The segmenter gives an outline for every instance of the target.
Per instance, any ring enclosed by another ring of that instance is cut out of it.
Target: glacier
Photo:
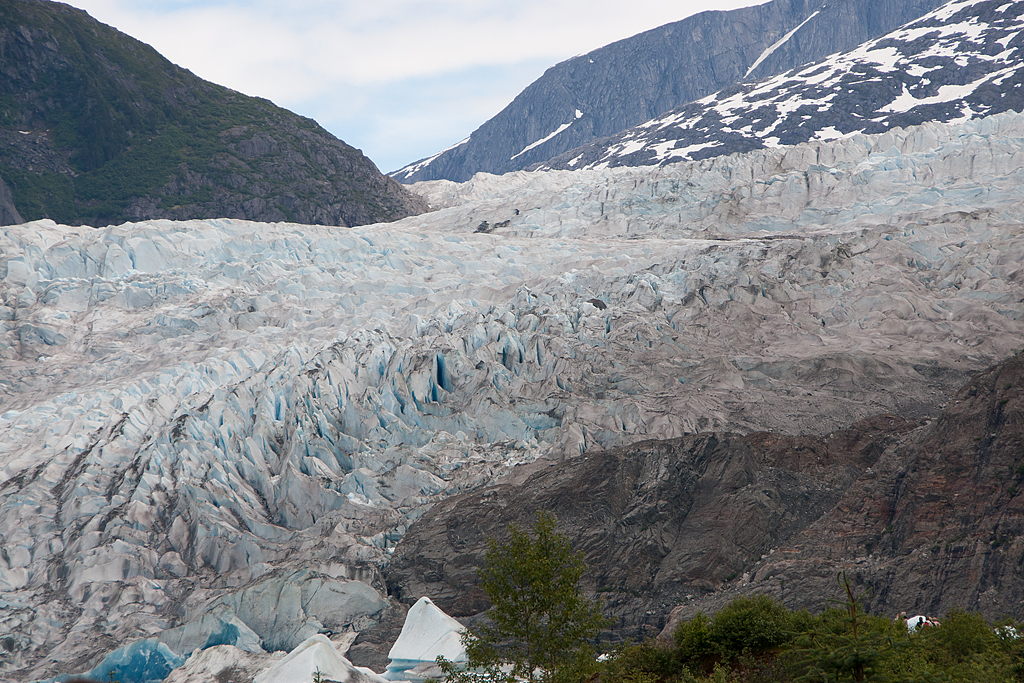
[[[215,650],[239,658],[295,648],[317,634],[334,639],[375,625],[392,602],[380,573],[406,530],[435,500],[496,481],[525,463],[703,430],[825,432],[887,410],[927,419],[969,374],[1019,349],[1024,335],[1024,116],[1010,112],[955,124],[933,124],[657,167],[478,175],[464,184],[436,180],[414,186],[436,210],[397,222],[347,229],[232,220],[152,221],[95,229],[41,221],[2,228],[0,244],[0,678],[21,681],[92,671],[112,651],[154,642],[169,662]],[[473,232],[483,219],[498,227],[490,233]]]
[[[255,677],[252,683],[313,683],[316,679],[315,675],[320,675],[325,680],[341,683],[385,683],[386,679],[374,673],[361,670],[339,654],[333,643],[323,635],[317,634],[304,641],[286,656]]]
[[[388,654],[390,660],[384,675],[387,680],[400,680],[421,681],[429,679],[442,680],[443,674],[435,664],[438,657],[443,657],[454,664],[467,662],[467,654],[462,642],[462,636],[465,630],[462,624],[437,607],[429,598],[423,596],[410,608],[400,634]]]

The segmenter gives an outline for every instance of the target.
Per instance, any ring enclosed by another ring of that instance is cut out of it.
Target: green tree
[[[574,552],[568,539],[555,531],[556,519],[551,513],[538,512],[532,535],[513,525],[509,528],[510,540],[503,544],[489,538],[484,564],[478,571],[482,587],[493,606],[486,612],[491,624],[467,630],[463,636],[468,662],[465,671],[440,657],[438,662],[450,679],[464,683],[483,679],[505,682],[524,680],[533,683],[560,683],[573,680],[593,668],[593,652],[588,643],[606,623],[597,604],[583,597],[578,581],[586,569],[581,553]]]
[[[843,612],[832,610],[822,615],[818,625],[798,638],[796,651],[797,666],[804,674],[794,679],[799,683],[888,683],[892,680],[884,672],[886,665],[906,644],[895,637],[894,627],[906,634],[903,626],[896,627],[888,620],[872,618],[859,611],[858,602],[843,571],[837,579],[847,595]],[[935,680],[926,676],[921,681]]]

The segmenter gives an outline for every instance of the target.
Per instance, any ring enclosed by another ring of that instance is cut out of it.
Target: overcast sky
[[[707,9],[729,9],[758,4],[764,0],[380,0],[68,0],[68,4],[88,11],[93,17],[155,47],[164,56],[201,77],[250,95],[263,97],[318,122],[336,136],[363,150],[382,171],[389,172],[458,142],[505,106],[526,86],[559,61]]]

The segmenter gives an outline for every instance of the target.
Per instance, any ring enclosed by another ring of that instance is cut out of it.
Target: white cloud
[[[165,57],[207,79],[251,95],[257,95],[319,121],[330,131],[367,152],[388,170],[396,153],[362,143],[331,124],[331,119],[355,121],[361,109],[369,115],[374,110],[373,93],[387,89],[389,102],[402,87],[414,88],[417,80],[435,82],[446,77],[469,79],[459,90],[471,93],[481,70],[496,75],[518,74],[503,89],[500,83],[487,83],[487,101],[504,100],[488,116],[498,111],[522,89],[522,67],[553,63],[706,9],[726,9],[755,4],[750,0],[549,0],[293,0],[289,2],[222,0],[69,0],[72,5],[158,49]],[[463,120],[462,110],[481,108],[458,100],[420,112],[421,126],[402,125],[412,137],[402,144],[417,147],[412,140],[448,120]],[[481,123],[481,119],[454,137],[459,140]],[[325,117],[322,111],[343,110],[343,115]],[[409,111],[389,118],[409,121]]]

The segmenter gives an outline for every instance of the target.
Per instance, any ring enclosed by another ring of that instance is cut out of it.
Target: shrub
[[[711,621],[704,613],[700,612],[691,619],[680,623],[674,631],[674,638],[677,650],[677,656],[680,662],[691,667],[698,667],[709,670],[720,653],[717,646],[711,636]]]
[[[780,604],[767,595],[756,595],[751,597],[738,597],[715,615],[711,623],[709,636],[724,659],[731,660],[745,652],[756,654],[774,650],[792,639],[792,619],[790,613]]]

